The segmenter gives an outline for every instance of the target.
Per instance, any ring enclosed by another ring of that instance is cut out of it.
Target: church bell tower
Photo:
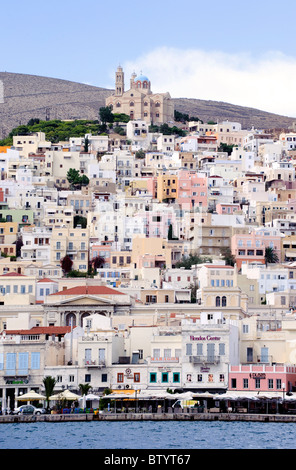
[[[121,66],[118,66],[116,73],[115,84],[115,92],[116,96],[122,96],[124,92],[124,74],[123,70]]]

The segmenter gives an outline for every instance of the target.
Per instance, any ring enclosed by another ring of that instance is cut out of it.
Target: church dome
[[[145,82],[149,82],[149,80],[146,76],[142,75],[140,75],[135,78],[135,82],[141,81],[142,82],[147,81]]]

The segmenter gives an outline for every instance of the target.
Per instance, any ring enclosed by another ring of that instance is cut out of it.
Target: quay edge
[[[215,413],[134,413],[108,413],[99,415],[82,413],[80,414],[65,414],[43,415],[33,416],[35,415],[4,415],[0,416],[0,423],[17,423],[48,422],[52,423],[57,422],[77,422],[110,421],[228,421],[263,422],[296,423],[296,415],[267,414]]]

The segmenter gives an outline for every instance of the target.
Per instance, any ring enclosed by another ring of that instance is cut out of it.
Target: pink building
[[[296,365],[268,365],[264,364],[260,365],[244,365],[230,366],[229,375],[229,384],[228,389],[229,391],[250,392],[281,392],[284,394],[296,390]]]
[[[241,269],[242,264],[254,262],[265,264],[265,249],[269,247],[273,248],[278,257],[280,263],[281,261],[281,241],[282,237],[280,233],[272,228],[261,227],[263,228],[254,230],[250,233],[242,233],[233,235],[231,239],[231,249],[232,253],[235,257],[238,270]]]
[[[208,208],[208,200],[207,179],[206,175],[201,173],[196,173],[195,171],[185,170],[180,170],[179,172],[178,185],[179,183],[178,192],[178,197],[176,201],[178,204],[183,205],[191,209],[197,207]]]
[[[220,203],[216,204],[216,212],[219,214],[233,214],[235,211],[240,210],[240,204],[231,204],[223,203]]]
[[[105,262],[104,267],[106,267],[106,268],[110,266],[110,254],[112,250],[111,242],[107,243],[106,241],[106,244],[95,244],[91,246],[90,253],[90,260],[91,260],[97,257],[104,258]]]

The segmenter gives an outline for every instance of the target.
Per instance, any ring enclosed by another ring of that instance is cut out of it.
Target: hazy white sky
[[[107,2],[103,0],[52,0],[48,2],[15,0],[12,4],[4,1],[1,7],[1,16],[6,20],[1,22],[0,35],[1,52],[0,71],[30,74],[65,79],[113,89],[116,68],[120,64],[124,67],[127,89],[131,72],[141,70],[150,78],[153,92],[170,92],[172,97],[197,98],[227,102],[296,117],[296,97],[294,85],[296,66],[295,30],[296,0],[250,0],[243,2],[236,0],[210,0],[188,0],[182,3],[178,0],[153,0],[137,2],[131,0]]]

